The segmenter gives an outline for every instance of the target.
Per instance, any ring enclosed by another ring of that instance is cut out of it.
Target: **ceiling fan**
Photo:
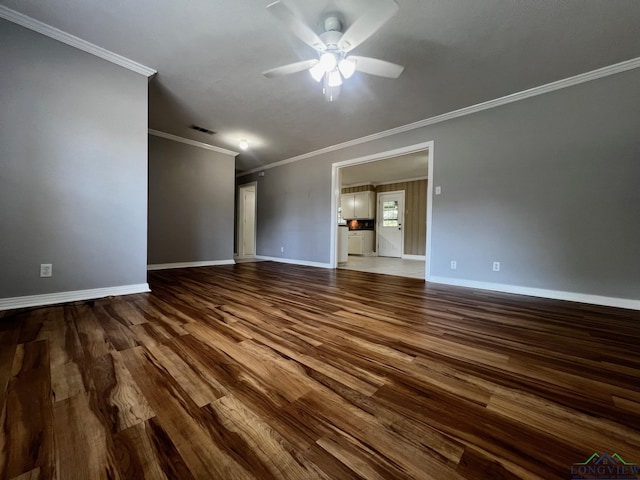
[[[317,82],[323,81],[323,92],[327,101],[333,101],[338,98],[343,80],[351,77],[355,71],[390,78],[398,78],[405,67],[389,62],[374,58],[351,55],[349,53],[376,32],[398,11],[399,7],[395,0],[383,0],[373,3],[363,15],[358,18],[343,32],[343,25],[337,13],[328,14],[322,21],[324,32],[319,35],[299,18],[293,11],[280,0],[277,0],[266,7],[268,11],[281,21],[301,40],[316,50],[318,58],[297,62],[265,71],[263,75],[269,78],[291,74],[307,70]]]

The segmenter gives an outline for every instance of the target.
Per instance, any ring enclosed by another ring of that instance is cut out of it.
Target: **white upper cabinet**
[[[342,210],[341,214],[343,219],[350,219],[355,218],[355,207],[354,203],[355,199],[355,194],[341,194],[341,206]]]
[[[375,193],[370,191],[364,192],[341,194],[342,219],[371,219],[375,218]]]

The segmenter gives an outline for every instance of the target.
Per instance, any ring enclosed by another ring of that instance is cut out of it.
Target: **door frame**
[[[376,195],[376,216],[378,216],[378,212],[381,211],[380,198],[381,195],[390,194],[402,194],[402,222],[400,232],[401,230],[401,242],[400,257],[398,258],[403,258],[404,254],[405,223],[405,214],[406,208],[405,204],[406,198],[406,194],[405,190],[397,190],[393,191],[377,192]],[[376,231],[376,240],[375,244],[376,248],[376,254],[379,255],[379,233],[378,235],[379,227]],[[379,223],[380,218],[376,218],[376,223]]]
[[[257,254],[257,188],[258,182],[254,181],[244,184],[238,186],[237,211],[237,258],[254,258]],[[243,242],[244,236],[244,222],[245,218],[244,199],[243,191],[253,186],[255,195],[254,210],[254,255],[245,255],[244,252]]]
[[[351,159],[332,163],[331,195],[330,236],[330,268],[338,268],[337,255],[338,229],[337,225],[339,200],[341,192],[341,168],[385,159],[406,154],[427,150],[429,155],[428,166],[427,197],[427,228],[425,258],[425,281],[429,281],[431,277],[432,231],[432,214],[434,178],[433,174],[435,157],[433,140]]]

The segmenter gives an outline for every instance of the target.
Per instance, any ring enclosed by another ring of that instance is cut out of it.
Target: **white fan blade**
[[[354,56],[349,56],[345,59],[353,61],[356,63],[355,70],[368,74],[390,78],[398,78],[403,71],[405,67],[393,63],[378,59],[368,57]]]
[[[395,0],[384,0],[382,3],[372,5],[371,9],[355,21],[342,36],[338,43],[338,48],[344,52],[348,52],[355,48],[371,36],[398,11],[399,7]]]
[[[269,70],[262,73],[265,77],[270,78],[287,75],[299,72],[308,69],[312,67],[320,61],[317,59],[313,59],[294,63],[274,68]]]
[[[299,18],[284,4],[279,0],[272,3],[266,7],[268,11],[288,26],[295,36],[313,48],[319,51],[325,51],[327,47],[325,44],[315,32]]]

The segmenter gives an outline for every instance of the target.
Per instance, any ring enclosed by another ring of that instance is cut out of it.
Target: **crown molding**
[[[68,33],[46,24],[0,4],[0,17],[19,25],[41,34],[86,52],[147,77],[153,77],[158,71],[91,43]]]
[[[347,184],[343,184],[342,183],[341,188],[354,188],[362,186],[371,186],[375,187],[376,185],[375,183],[371,182],[360,182],[362,183]]]
[[[272,163],[237,174],[238,177],[258,172],[343,149],[391,136],[476,113],[551,92],[631,70],[640,67],[640,56],[632,59],[591,71],[526,90],[436,116],[370,135],[327,147],[283,160]]]
[[[151,129],[147,132],[151,135],[171,140],[182,143],[201,148],[233,156],[234,157],[240,154],[238,152],[233,151],[201,142],[189,139],[160,131]]]
[[[375,183],[373,185],[377,187],[377,186],[381,186],[399,183],[407,183],[417,181],[428,180],[428,176],[418,176],[420,177],[415,177],[403,179],[398,180]]]

